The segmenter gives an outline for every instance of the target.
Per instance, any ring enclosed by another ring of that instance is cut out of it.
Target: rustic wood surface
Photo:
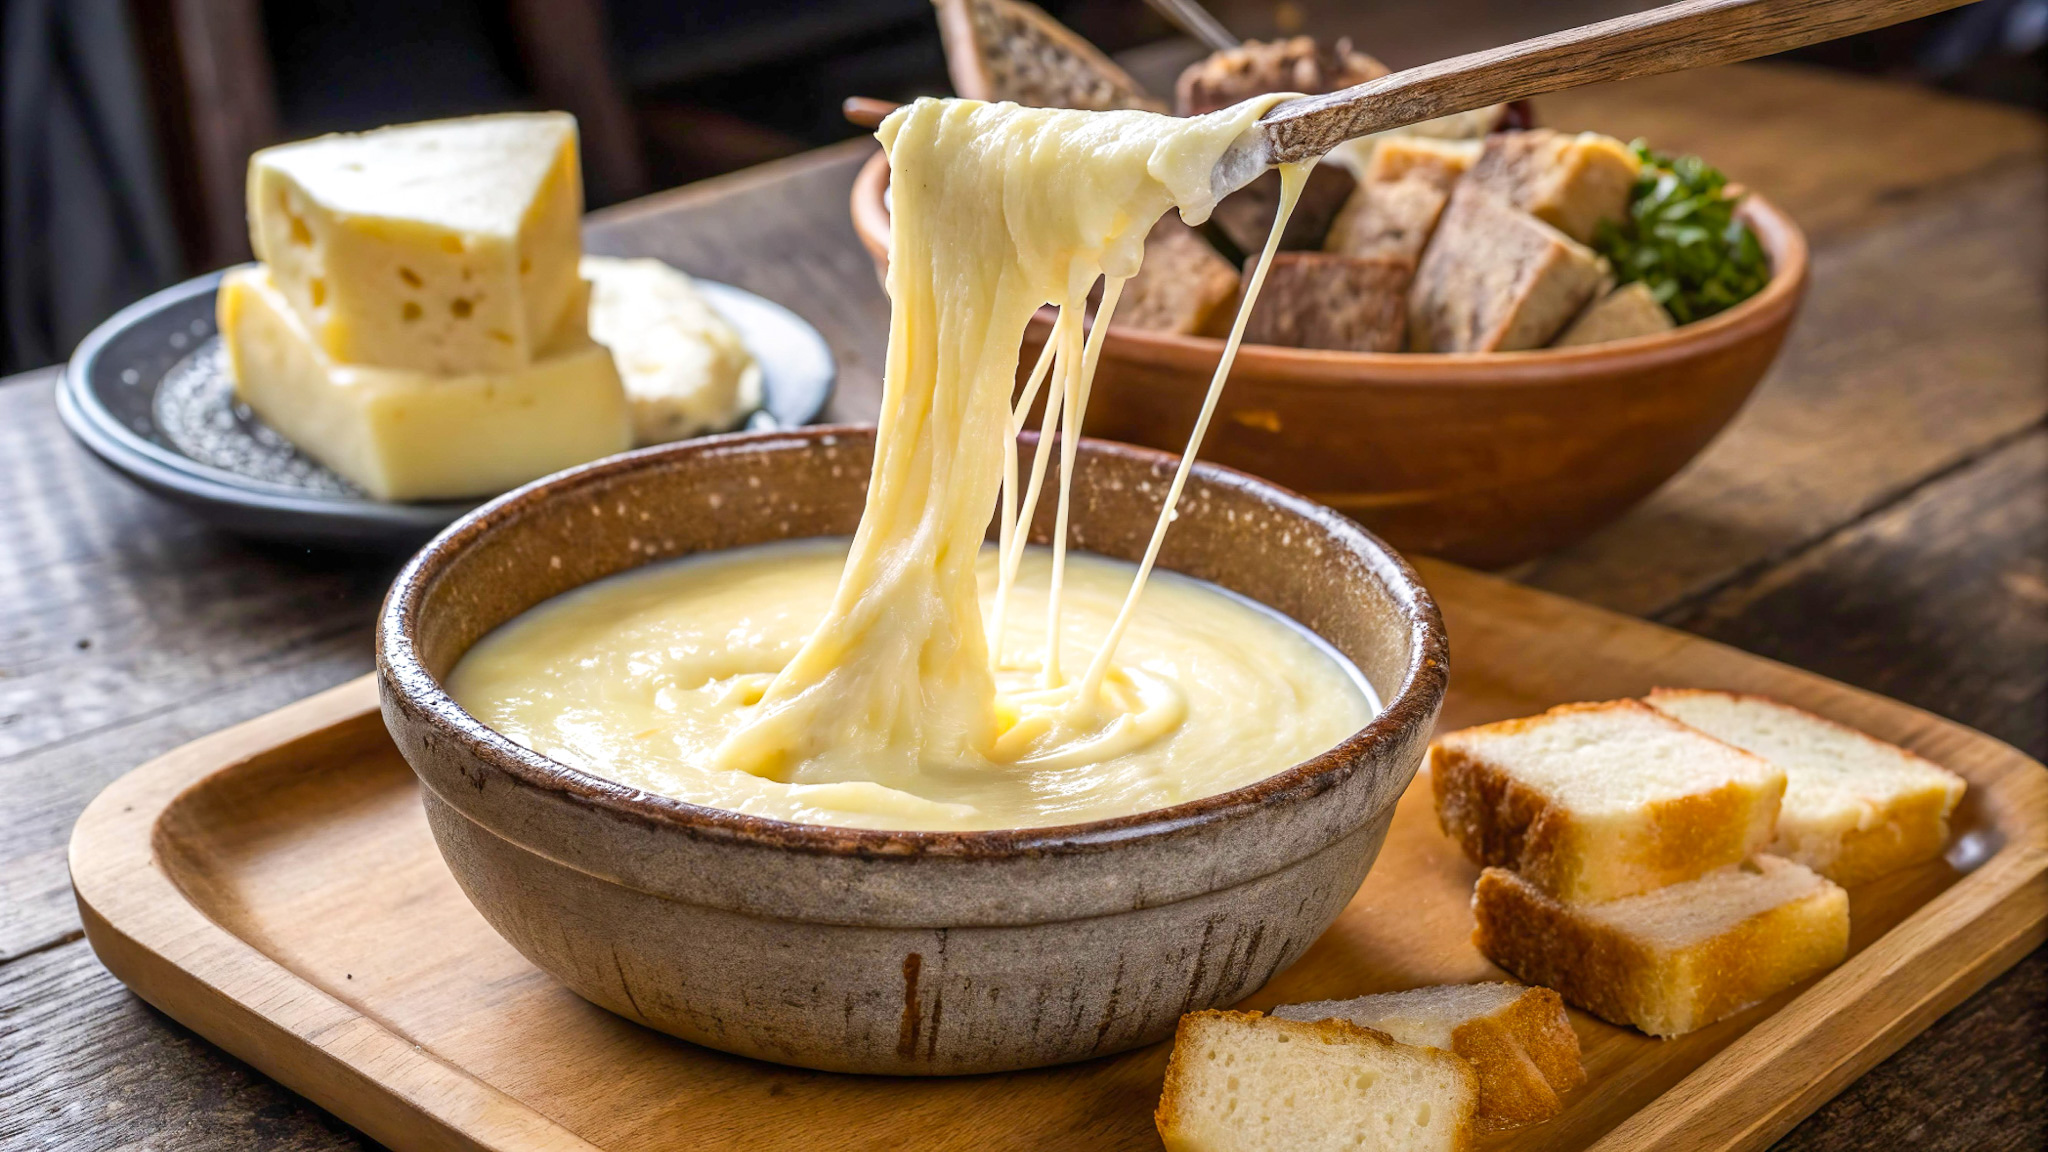
[[[1813,292],[1776,368],[1732,427],[1679,477],[1607,531],[1512,574],[1526,582],[1722,639],[1917,704],[2048,757],[2048,568],[2048,431],[2048,286],[2043,283],[2048,130],[2033,116],[1905,88],[1791,68],[1747,66],[1575,91],[1538,104],[1546,123],[1645,135],[1663,147],[1700,152],[1790,210],[1815,241]],[[77,813],[105,783],[155,754],[367,671],[371,614],[394,565],[234,541],[106,476],[57,427],[45,372],[0,385],[0,888],[0,1148],[342,1148],[363,1140],[126,995],[90,955],[68,892],[62,847]],[[874,411],[887,305],[846,218],[846,190],[871,145],[858,142],[636,202],[592,221],[592,251],[648,253],[782,301],[816,324],[836,350],[842,375],[833,417]],[[2037,951],[1790,1132],[1784,1147],[2038,1148],[2048,1141],[2042,1036],[2048,1035],[2048,950]]]

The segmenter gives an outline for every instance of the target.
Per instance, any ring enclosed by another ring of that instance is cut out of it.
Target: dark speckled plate
[[[214,324],[217,272],[159,292],[117,313],[83,340],[58,384],[58,409],[67,428],[96,456],[135,483],[233,532],[290,542],[383,550],[411,550],[480,501],[401,503],[376,501],[301,452],[235,400],[226,357]],[[831,390],[835,369],[832,353],[819,333],[789,309],[729,285],[697,280],[706,299],[735,326],[763,369],[764,407],[747,421],[747,431],[799,426],[816,418]]]

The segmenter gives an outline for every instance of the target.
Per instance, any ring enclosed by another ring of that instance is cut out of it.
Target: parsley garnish
[[[1713,315],[1758,292],[1771,277],[1768,262],[1752,231],[1733,216],[1739,200],[1726,195],[1724,175],[1694,155],[1674,159],[1651,151],[1641,139],[1631,145],[1643,165],[1632,193],[1628,219],[1623,223],[1601,222],[1593,246],[1610,260],[1620,282],[1642,281],[1680,325]]]

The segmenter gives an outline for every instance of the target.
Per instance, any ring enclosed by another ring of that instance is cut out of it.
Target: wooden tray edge
[[[87,939],[104,965],[142,999],[379,1142],[398,1149],[600,1151],[515,1098],[430,1055],[216,924],[188,900],[157,859],[153,849],[155,824],[184,792],[264,751],[378,710],[374,676],[366,676],[183,746],[114,780],[86,809],[74,828],[68,852],[73,887]]]
[[[235,937],[192,906],[155,859],[151,847],[156,819],[187,789],[270,748],[377,710],[374,677],[367,676],[181,747],[118,778],[81,815],[69,846],[72,878],[88,939],[107,967],[142,998],[381,1142],[399,1148],[596,1148],[531,1108],[424,1052]],[[2012,762],[1997,790],[2017,793],[2006,841],[1989,859],[1591,1145],[1600,1152],[1656,1146],[1666,1152],[1760,1149],[2048,937],[2048,768],[1995,738],[1894,700],[1695,636],[1443,563],[1423,561],[1425,583],[1463,584],[1668,633],[1675,645],[1699,645],[1824,683],[1845,697],[1883,703],[1997,746]],[[431,1093],[411,1093],[391,1078],[400,1071],[434,1085]],[[309,1006],[297,1014],[257,1005]],[[324,1087],[337,1074],[346,1090]]]

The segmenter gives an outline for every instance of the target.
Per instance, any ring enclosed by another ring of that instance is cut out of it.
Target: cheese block
[[[1488,137],[1481,155],[1473,164],[1468,179],[1476,187],[1492,192],[1584,244],[1592,240],[1600,221],[1624,218],[1641,161],[1617,139],[1594,132],[1572,134],[1543,129],[1498,133]]]
[[[1604,261],[1590,249],[1497,196],[1473,188],[1470,174],[1459,184],[1424,253],[1410,295],[1410,347],[1417,352],[1512,351],[1544,347],[1590,301],[1603,292],[1611,278]]]
[[[1765,855],[1746,865],[1725,867],[1700,878],[1644,894],[1600,903],[1576,904],[1559,901],[1515,873],[1495,867],[1483,870],[1474,893],[1475,945],[1494,963],[1527,981],[1555,989],[1564,999],[1606,1020],[1661,1037],[1681,1035],[1720,1020],[1841,962],[1848,952],[1850,904],[1845,890],[1795,862]]]
[[[411,370],[336,363],[321,350],[267,270],[253,268],[234,271],[222,281],[217,304],[219,325],[233,367],[237,394],[262,420],[305,452],[378,499],[396,501],[451,499],[495,494],[554,471],[625,449],[631,443],[625,396],[609,350],[586,339],[521,369],[444,377]]]
[[[658,260],[585,256],[579,266],[592,287],[588,321],[591,338],[611,349],[630,407],[636,445],[649,445],[731,428],[762,403],[762,372],[735,328],[702,298],[689,276]]]
[[[1675,322],[1644,283],[1637,281],[1619,287],[1587,307],[1553,343],[1557,347],[1588,345],[1667,331],[1675,327]]]
[[[322,137],[261,150],[249,160],[247,197],[252,246],[324,355],[338,363],[375,365],[451,375],[524,369],[557,345],[580,345],[585,335],[570,313],[578,291],[582,201],[575,120],[564,112],[483,116]]]
[[[1404,345],[1407,315],[1406,298],[1414,264],[1403,258],[1361,257],[1324,252],[1277,252],[1245,332],[1245,342],[1279,346],[1373,352],[1399,352]]]

